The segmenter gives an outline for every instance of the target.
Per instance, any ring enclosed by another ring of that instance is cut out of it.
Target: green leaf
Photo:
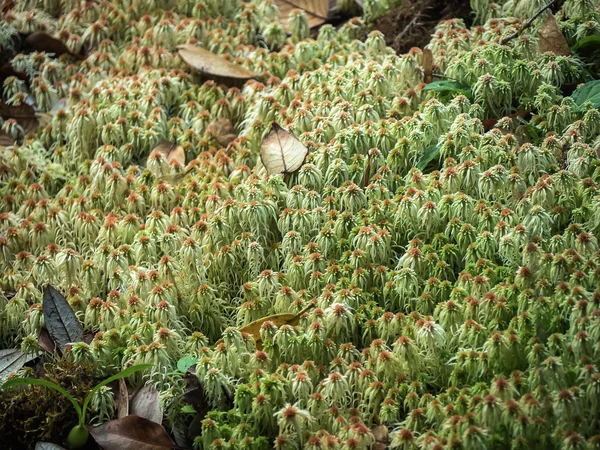
[[[437,144],[433,144],[427,148],[421,157],[416,166],[419,170],[423,171],[432,160],[439,155],[440,150]]]
[[[580,107],[589,101],[595,109],[600,107],[600,80],[594,80],[588,82],[581,86],[576,89],[571,96],[576,105]]]
[[[572,47],[572,51],[576,52],[579,50],[585,49],[589,47],[596,47],[596,48],[600,47],[600,36],[596,35],[590,35],[592,36],[587,36],[583,38],[576,42],[576,44]]]
[[[439,80],[428,84],[428,85],[423,88],[423,91],[453,92],[465,95],[469,98],[472,96],[470,87],[463,84],[457,81],[451,80]]]
[[[183,413],[196,413],[196,411],[194,407],[186,404],[187,405],[182,406],[181,411]]]
[[[82,409],[79,404],[72,395],[59,385],[55,383],[51,382],[47,380],[31,378],[14,378],[7,381],[2,385],[2,389],[6,389],[12,387],[28,385],[40,385],[48,388],[53,389],[59,392],[63,395],[72,403],[74,407],[77,412],[80,421],[82,417]]]
[[[96,385],[88,394],[85,398],[83,404],[82,411],[82,415],[80,418],[80,425],[85,425],[85,415],[87,407],[93,396],[99,389],[108,384],[121,378],[124,378],[129,376],[136,372],[152,368],[152,364],[141,364],[139,365],[135,365],[128,368],[110,377]]]
[[[177,365],[178,370],[182,373],[186,373],[191,367],[197,363],[197,358],[190,356],[186,356],[178,360]]]

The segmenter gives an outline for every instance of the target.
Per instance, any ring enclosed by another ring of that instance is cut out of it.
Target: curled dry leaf
[[[540,52],[551,52],[559,56],[567,56],[571,54],[570,48],[564,36],[558,27],[557,22],[553,14],[548,13],[545,18],[543,24],[537,33],[539,39],[538,46]]]
[[[177,447],[162,425],[141,417],[133,415],[107,422],[97,427],[88,426],[89,431],[97,444],[105,450],[157,450],[172,449]]]
[[[148,159],[152,157],[153,153],[157,152],[163,154],[169,163],[170,164],[174,162],[182,166],[185,166],[185,153],[183,147],[178,145],[173,142],[165,140],[158,144],[152,151]]]
[[[42,327],[38,338],[38,343],[41,348],[47,352],[52,354],[56,352],[57,346],[50,336],[50,335],[45,327]]]
[[[261,147],[260,154],[261,160],[269,175],[292,173],[298,170],[304,162],[308,153],[307,147],[294,136],[274,122],[273,123],[270,131],[263,141]]]
[[[159,393],[155,387],[151,385],[146,385],[134,395],[131,401],[130,413],[157,423],[162,425],[163,415],[163,411],[159,399]]]
[[[43,290],[43,299],[42,306],[45,325],[52,340],[57,346],[60,352],[64,352],[68,344],[76,342],[81,342],[84,340],[83,329],[73,310],[62,294],[50,285],[46,285]]]
[[[428,84],[433,81],[433,57],[432,53],[430,49],[424,48],[422,54],[422,64],[424,75],[424,83]]]
[[[250,79],[256,78],[258,74],[248,70],[241,66],[232,62],[201,47],[189,44],[177,46],[179,55],[189,66],[210,78],[216,79],[223,82],[232,81],[235,83],[242,83]]]
[[[284,313],[267,316],[252,322],[238,329],[242,333],[246,333],[252,335],[255,341],[258,350],[262,350],[263,347],[260,335],[260,329],[263,324],[268,321],[273,323],[275,326],[280,327],[283,325],[289,325],[294,326],[298,324],[303,314],[313,307],[315,303],[311,303],[298,314]],[[224,341],[221,339],[215,344],[217,345]]]
[[[217,141],[218,144],[226,148],[237,136],[235,129],[232,123],[228,119],[224,118],[220,118],[211,122],[206,129],[206,133]]]
[[[119,391],[116,403],[117,409],[118,410],[117,417],[119,420],[129,415],[129,394],[128,390],[127,385],[124,378],[119,378]]]
[[[289,25],[288,21],[290,12],[294,9],[302,9],[306,14],[310,28],[315,28],[327,22],[330,15],[330,11],[335,5],[335,1],[330,5],[330,0],[275,0],[279,10],[279,20],[286,31],[289,31]]]

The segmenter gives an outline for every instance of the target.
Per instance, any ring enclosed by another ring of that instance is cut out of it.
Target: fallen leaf
[[[485,131],[488,131],[492,129],[500,119],[498,118],[492,118],[488,119],[484,119],[482,122]],[[517,119],[515,118],[521,117],[523,118],[529,115],[531,113],[528,111],[522,111],[522,110],[509,115],[508,117],[512,119]]]
[[[162,425],[163,411],[159,399],[159,393],[153,385],[146,385],[134,395],[131,401],[130,413],[157,423]]]
[[[118,409],[117,417],[119,420],[129,415],[129,395],[127,386],[124,378],[119,378],[119,391],[118,396],[116,401],[117,411]]]
[[[388,430],[387,426],[383,425],[379,425],[374,428],[373,428],[372,432],[373,436],[377,442],[380,442],[386,444],[388,443],[389,430]]]
[[[38,343],[42,349],[52,354],[56,352],[57,346],[50,336],[50,335],[45,327],[43,327],[40,332],[38,339]]]
[[[20,106],[16,106],[8,105],[4,102],[0,102],[0,117],[6,120],[7,119],[12,118],[18,121],[24,119],[35,118],[35,111],[33,107],[25,103],[21,104]]]
[[[3,0],[0,4],[0,15],[4,15],[5,14],[14,8],[16,3],[16,0]]]
[[[0,131],[0,146],[5,147],[12,146],[15,142],[16,141],[3,131],[1,129]]]
[[[313,307],[315,303],[311,303],[298,314],[284,313],[267,316],[252,322],[238,329],[242,333],[246,333],[252,335],[255,341],[258,350],[262,350],[263,347],[260,335],[260,329],[263,324],[268,321],[272,322],[275,326],[280,327],[283,325],[289,325],[294,326],[298,324],[303,314]],[[214,344],[217,345],[224,341],[221,339]]]
[[[261,144],[260,154],[261,160],[269,175],[291,173],[297,171],[302,165],[308,153],[306,146],[290,133],[285,130],[274,121],[270,131]]]
[[[25,135],[38,129],[39,125],[38,115],[35,111],[33,107],[25,103],[18,106],[14,106],[8,105],[3,102],[0,102],[0,117],[5,120],[12,118],[17,121],[19,125],[23,128]]]
[[[26,363],[32,360],[37,357],[37,354],[30,354],[26,355],[19,349],[13,348],[15,349],[10,349],[0,350],[0,379],[4,379],[10,374],[17,371],[23,367]]]
[[[559,56],[566,56],[571,55],[571,50],[564,36],[560,30],[553,14],[549,13],[546,16],[543,24],[537,33],[539,39],[538,44],[539,51],[543,53],[546,52],[551,52]]]
[[[59,445],[47,442],[37,442],[35,446],[35,450],[65,450],[64,447],[59,446]]]
[[[216,78],[220,81],[231,81],[239,83],[258,77],[258,74],[248,70],[237,64],[231,62],[199,46],[188,44],[177,46],[179,55],[189,66],[210,78]]]
[[[224,118],[220,118],[213,121],[207,126],[206,133],[210,136],[214,138],[222,147],[226,148],[237,136],[235,129],[232,123],[228,119]]]
[[[185,153],[183,147],[178,145],[174,142],[169,141],[165,140],[160,143],[154,148],[150,154],[148,160],[152,157],[153,153],[157,152],[163,154],[169,163],[176,162],[182,166],[185,166]]]
[[[335,3],[330,4],[329,0],[274,0],[279,10],[279,21],[287,32],[289,29],[289,15],[292,10],[297,9],[303,10],[307,16],[310,28],[315,28],[327,22],[330,15],[329,11],[335,6]]]
[[[84,60],[85,56],[74,53],[61,41],[42,31],[38,31],[29,35],[24,41],[25,45],[35,51],[49,53],[51,53],[58,57],[64,54],[68,54],[77,59]]]
[[[43,300],[42,305],[45,325],[51,338],[56,344],[60,352],[64,352],[68,344],[76,342],[82,342],[84,338],[82,327],[73,310],[62,294],[50,285],[46,285],[43,290]]]
[[[422,64],[424,75],[424,82],[428,84],[433,81],[433,57],[432,53],[430,49],[424,48],[422,54]]]
[[[163,426],[144,418],[130,414],[129,416],[107,422],[97,427],[88,426],[89,431],[97,444],[105,450],[160,450],[176,448],[177,446],[168,434]]]

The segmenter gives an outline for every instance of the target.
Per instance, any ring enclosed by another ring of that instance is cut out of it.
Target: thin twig
[[[501,41],[501,45],[505,45],[507,43],[511,40],[519,36],[525,29],[529,28],[532,24],[541,14],[555,4],[557,0],[551,0],[550,2],[537,11],[537,13],[533,16],[525,23],[523,27],[516,31],[512,34],[505,38]]]
[[[414,17],[405,27],[400,34],[399,34],[395,37],[394,42],[397,44],[401,39],[411,28],[421,16],[421,12],[418,12]]]

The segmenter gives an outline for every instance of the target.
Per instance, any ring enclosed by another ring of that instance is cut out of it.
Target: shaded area
[[[452,0],[448,1],[438,0],[405,0],[401,5],[389,11],[386,15],[372,21],[373,28],[382,32],[385,36],[387,45],[393,48],[397,53],[402,54],[407,52],[413,47],[422,48],[428,44],[436,26],[442,20],[457,18],[463,19],[468,27],[471,23],[471,11],[468,0]]]

